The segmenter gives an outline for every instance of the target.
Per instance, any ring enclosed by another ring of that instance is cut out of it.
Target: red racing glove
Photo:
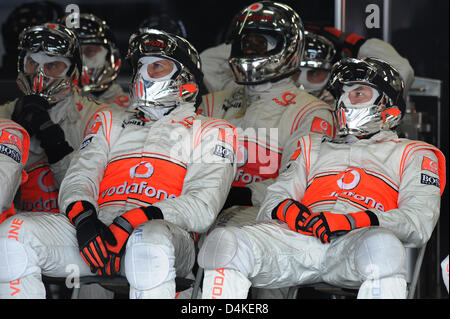
[[[95,207],[90,203],[86,201],[78,201],[70,204],[66,210],[66,214],[70,221],[76,227],[76,235],[81,256],[88,265],[93,273],[105,266],[109,258],[108,255],[105,242],[107,241],[114,244],[115,240],[108,227],[97,218]]]
[[[280,220],[287,223],[289,228],[294,231],[307,235],[312,235],[312,232],[308,230],[305,226],[306,221],[313,213],[306,206],[299,202],[292,199],[286,199],[277,205],[272,211],[272,218]]]
[[[305,227],[316,237],[320,239],[322,243],[329,243],[337,237],[345,234],[352,230],[359,228],[373,226],[379,226],[379,222],[377,217],[372,211],[366,210],[368,211],[360,211],[355,213],[343,214],[338,214],[325,211],[323,212],[312,214],[305,223]]]
[[[160,209],[154,206],[150,206],[133,209],[115,218],[113,222],[109,227],[116,240],[116,244],[106,244],[108,253],[111,258],[100,273],[102,275],[112,276],[119,275],[120,271],[120,263],[124,253],[125,253],[126,242],[136,227],[143,223],[153,219],[163,219],[163,215]]]

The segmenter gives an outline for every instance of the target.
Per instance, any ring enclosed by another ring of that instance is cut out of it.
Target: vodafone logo
[[[152,176],[154,172],[154,168],[153,167],[149,162],[145,161],[143,161],[136,165],[131,168],[130,169],[130,177],[133,178],[144,178],[144,179],[148,178]],[[142,166],[143,168],[144,166],[145,171],[143,171],[143,169],[139,169]],[[139,170],[139,172],[138,173],[138,168]]]
[[[359,184],[361,177],[358,171],[351,169],[347,169],[344,174],[337,182],[338,186],[343,190],[350,190],[355,188]]]
[[[248,7],[248,11],[252,12],[256,12],[262,9],[263,7],[263,5],[262,4],[258,2],[253,4]]]
[[[325,121],[321,121],[320,124],[321,129],[325,132],[327,132],[329,127],[329,124]]]
[[[42,191],[48,193],[56,191],[57,189],[55,185],[48,185],[50,186],[45,185],[44,179],[50,172],[50,168],[47,169],[42,171],[39,175],[38,180],[38,184]]]

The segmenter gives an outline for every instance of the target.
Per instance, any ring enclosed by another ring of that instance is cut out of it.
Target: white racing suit
[[[264,85],[258,86],[256,90],[251,87],[244,87],[213,93],[203,96],[203,101],[199,108],[204,115],[227,120],[237,129],[239,140],[238,144],[237,171],[232,186],[247,187],[252,190],[252,204],[259,207],[264,197],[265,189],[278,175],[279,168],[285,165],[298,147],[297,142],[299,137],[313,133],[323,134],[333,136],[334,132],[333,114],[330,106],[322,101],[295,86],[294,82],[289,78],[277,82]]]
[[[28,175],[28,179],[25,183],[21,185],[20,203],[15,208],[25,211],[42,211],[55,213],[59,212],[58,205],[58,189],[70,163],[73,153],[69,154],[59,161],[49,165],[46,153],[40,145],[40,141],[32,135],[30,143],[29,156],[25,168]],[[66,140],[74,150],[78,149],[86,132],[88,123],[99,109],[109,108],[103,104],[74,92],[72,95],[54,105],[49,111],[50,118],[55,124],[59,124],[64,132]],[[7,118],[11,118],[17,99],[4,105],[0,106],[0,117]]]
[[[175,298],[175,276],[184,277],[190,272],[195,262],[195,252],[192,232],[201,233],[206,231],[213,222],[224,202],[236,170],[234,161],[236,140],[233,127],[225,121],[206,118],[196,114],[192,104],[186,103],[177,107],[173,111],[156,122],[141,118],[134,112],[105,111],[97,114],[79,151],[75,156],[60,189],[59,203],[63,213],[69,204],[82,200],[92,203],[97,209],[99,219],[107,225],[111,224],[114,218],[132,209],[153,204],[162,210],[163,218],[146,222],[138,226],[129,237],[121,265],[121,271],[130,284],[130,298]],[[40,274],[59,277],[69,275],[74,268],[80,276],[93,275],[80,255],[76,237],[75,229],[64,214],[37,214],[24,214],[7,220],[0,226],[0,255],[7,256],[0,260],[0,298],[21,297],[45,298],[45,293]],[[17,232],[17,240],[9,239],[12,228]],[[227,135],[231,137],[231,144],[225,139]],[[13,287],[20,290],[13,290],[11,282],[18,282]]]
[[[240,85],[234,82],[234,77],[228,62],[232,45],[223,43],[205,50],[200,55],[202,63],[202,70],[204,74],[204,83],[209,92],[218,92],[224,90],[232,89]]]
[[[301,138],[299,150],[287,168],[267,190],[267,195],[259,212],[256,222],[238,226],[217,228],[207,236],[199,253],[198,262],[205,270],[203,289],[203,298],[246,298],[249,286],[275,288],[323,282],[346,288],[359,288],[358,298],[406,298],[405,266],[405,246],[421,247],[428,241],[438,219],[440,211],[440,197],[445,185],[445,158],[438,149],[424,142],[401,139],[392,131],[383,131],[368,139],[337,143],[327,138],[312,135]],[[297,233],[289,229],[286,223],[271,219],[272,211],[277,204],[289,198],[302,202],[313,212],[352,213],[364,210],[371,210],[378,217],[379,227],[365,227],[353,230],[324,245],[317,237]]]
[[[0,118],[0,205],[0,224],[7,218],[15,214],[15,208],[13,202],[14,198],[19,187],[22,182],[26,181],[27,175],[23,169],[28,158],[29,142],[29,138],[28,134],[24,128],[11,120]]]
[[[131,104],[130,97],[129,99],[129,94],[125,93],[121,86],[117,83],[113,83],[112,85],[108,87],[105,91],[98,95],[99,96],[89,93],[85,95],[93,99],[106,104],[112,107],[120,110],[124,110],[128,108]]]

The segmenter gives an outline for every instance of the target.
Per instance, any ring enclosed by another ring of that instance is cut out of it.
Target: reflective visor
[[[21,39],[19,49],[23,49],[28,51],[35,52],[42,50],[52,55],[69,56],[73,46],[73,42],[71,40],[58,35],[56,30],[53,32],[44,29],[40,27],[37,27],[32,30],[28,31]]]
[[[355,59],[352,59],[352,63],[348,63],[342,64],[337,66],[333,72],[341,83],[356,82],[370,82],[374,79],[377,74],[377,70],[364,61],[359,60]]]

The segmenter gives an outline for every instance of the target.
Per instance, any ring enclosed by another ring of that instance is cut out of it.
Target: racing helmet
[[[25,95],[38,95],[46,99],[51,105],[63,99],[72,93],[75,84],[81,71],[81,55],[79,43],[77,37],[73,31],[60,24],[54,23],[46,23],[27,28],[19,35],[19,55],[17,65],[18,70],[17,83],[19,87]]]
[[[200,57],[196,49],[184,38],[160,30],[143,28],[130,37],[127,59],[131,64],[133,69],[133,74],[130,86],[130,95],[132,106],[148,114],[155,109],[164,109],[176,106],[183,102],[194,102],[196,107],[200,104],[199,85],[204,77],[201,68]]]
[[[83,92],[101,92],[111,86],[113,82],[118,76],[121,64],[120,52],[117,46],[115,36],[105,21],[92,14],[82,12],[79,16],[79,28],[75,28],[81,47],[83,65],[79,84]],[[69,16],[66,16],[63,21]]]
[[[304,47],[304,27],[298,14],[286,4],[268,1],[263,1],[252,4],[239,12],[236,16],[230,30],[228,42],[231,43],[231,53],[228,61],[235,77],[235,82],[239,84],[253,85],[268,82],[274,82],[291,75],[298,70]]]
[[[17,56],[18,44],[18,39],[21,32],[26,28],[31,26],[49,22],[55,22],[64,15],[64,7],[56,2],[50,1],[35,1],[21,4],[15,8],[9,15],[6,20],[2,25],[2,29],[3,43],[6,53]]]
[[[383,130],[394,129],[399,123],[406,109],[406,105],[403,96],[404,84],[398,71],[385,61],[375,58],[369,57],[364,59],[346,58],[334,64],[331,74],[328,89],[336,100],[335,109],[335,115],[337,131],[337,135],[340,136],[351,134],[359,137],[373,134]]]
[[[333,43],[324,37],[309,31],[305,31],[305,49],[300,64],[300,68],[301,72],[296,83],[302,86],[308,92],[316,96],[320,96],[325,89],[329,78],[331,69],[333,65],[336,54],[336,50]]]
[[[139,24],[138,28],[140,29],[145,28],[161,30],[171,34],[174,34],[186,39],[188,38],[186,28],[182,20],[172,17],[165,13],[160,14],[153,14],[149,17],[145,19]]]

